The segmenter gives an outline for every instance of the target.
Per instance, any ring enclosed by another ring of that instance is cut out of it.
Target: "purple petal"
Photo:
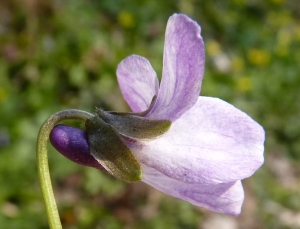
[[[231,105],[219,99],[207,97],[199,97],[198,102],[178,120],[173,123],[169,131],[157,139],[130,146],[134,155],[139,162],[153,168],[169,177],[185,183],[211,184],[232,182],[243,179],[252,175],[262,164],[264,160],[263,155],[265,137],[263,128],[243,112],[237,109]]]
[[[67,158],[78,164],[93,167],[101,170],[105,170],[95,159],[90,153],[86,134],[83,130],[64,125],[58,125],[53,128],[50,134],[50,140],[55,149]]]
[[[213,211],[235,216],[240,214],[243,201],[244,197],[244,193],[241,181],[226,183],[206,185],[200,184],[187,184],[183,182],[172,179],[151,168],[146,166],[142,166],[143,174],[142,180],[157,189],[170,195],[180,199],[184,200],[193,204],[194,205],[206,208]]]
[[[123,60],[118,66],[117,71],[117,77],[119,84],[121,90],[124,97],[128,104],[134,112],[140,112],[146,110],[149,106],[152,100],[153,96],[157,95],[159,86],[157,76],[151,65],[147,59],[143,57],[136,55],[131,55]]]
[[[204,71],[205,55],[204,46],[202,38],[200,35],[200,26],[194,21],[182,14],[175,14],[169,18],[166,30],[164,51],[163,72],[162,80],[157,100],[152,110],[148,116],[157,119],[168,119],[173,121],[179,118],[182,114],[193,106],[196,102],[199,95]]]

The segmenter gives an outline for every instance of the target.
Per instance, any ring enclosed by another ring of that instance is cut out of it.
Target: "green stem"
[[[47,148],[47,144],[49,137],[51,131],[55,125],[64,120],[80,120],[85,122],[87,119],[93,117],[94,115],[84,111],[72,109],[61,111],[56,113],[51,116],[45,121],[40,129],[37,141],[37,163],[40,183],[45,204],[48,218],[49,225],[51,229],[61,229],[62,227],[60,220],[52,187],[49,169],[48,162]]]

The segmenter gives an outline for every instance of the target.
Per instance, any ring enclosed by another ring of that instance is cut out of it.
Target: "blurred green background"
[[[35,148],[38,131],[44,120],[55,112],[63,109],[76,108],[92,112],[96,106],[110,110],[127,111],[128,107],[121,96],[116,80],[116,66],[123,58],[133,53],[147,57],[161,76],[164,32],[168,17],[177,12],[186,13],[201,25],[206,48],[206,69],[201,95],[220,97],[246,112],[265,127],[266,133],[265,164],[255,175],[244,181],[246,196],[242,214],[235,218],[208,211],[168,196],[142,183],[128,184],[94,169],[79,166],[69,161],[49,146],[49,159],[54,188],[64,228],[98,228],[109,229],[130,228],[189,229],[200,228],[207,229],[300,228],[300,27],[300,3],[294,0],[166,0],[162,1],[142,0],[13,0],[0,2],[0,214],[0,228],[48,228],[44,207],[38,180],[35,156]]]

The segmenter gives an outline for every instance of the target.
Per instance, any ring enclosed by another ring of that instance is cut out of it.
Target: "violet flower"
[[[194,21],[182,14],[175,14],[170,17],[166,28],[162,80],[160,86],[155,72],[147,59],[136,55],[129,56],[120,63],[117,70],[118,81],[123,95],[133,112],[141,112],[149,108],[152,98],[157,94],[157,98],[153,106],[142,116],[155,120],[171,120],[172,124],[169,130],[158,138],[150,139],[122,138],[142,168],[142,181],[165,193],[213,211],[237,216],[241,211],[244,195],[241,180],[250,176],[263,164],[264,138],[264,129],[246,114],[227,103],[217,98],[199,96],[204,71],[205,53],[199,25]],[[50,137],[52,143],[59,152],[77,163],[103,169],[90,153],[86,131],[58,124],[53,130]]]

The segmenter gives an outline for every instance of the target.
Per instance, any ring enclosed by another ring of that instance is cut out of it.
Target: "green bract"
[[[154,120],[141,117],[135,115],[130,113],[107,113],[100,109],[97,110],[97,115],[106,122],[114,127],[119,133],[128,137],[142,139],[151,139],[161,135],[169,129],[171,125],[171,121],[167,120]]]

